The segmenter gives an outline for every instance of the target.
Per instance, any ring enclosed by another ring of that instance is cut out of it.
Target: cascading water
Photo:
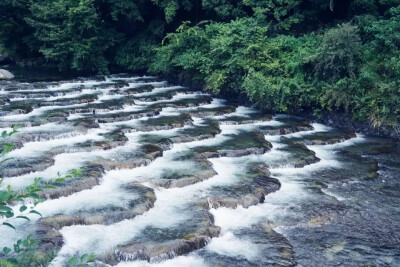
[[[0,246],[9,245],[31,232],[40,240],[39,250],[50,254],[55,251],[50,266],[64,266],[70,257],[95,252],[98,266],[226,266],[394,266],[400,264],[400,238],[398,222],[400,218],[400,145],[392,140],[367,137],[309,122],[305,119],[281,115],[275,117],[182,87],[171,85],[154,77],[131,77],[124,75],[60,82],[43,82],[29,83],[1,82],[0,100],[4,103],[0,112],[0,129],[9,130],[14,123],[24,126],[10,141],[16,144],[10,155],[16,159],[4,163],[3,186],[12,185],[14,189],[22,189],[32,183],[35,177],[52,178],[73,168],[83,168],[83,175],[46,191],[42,195],[46,200],[37,206],[43,218],[32,217],[30,222],[17,221],[15,233],[0,227]]]

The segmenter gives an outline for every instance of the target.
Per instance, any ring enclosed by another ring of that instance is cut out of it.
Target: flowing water
[[[2,82],[0,94],[0,129],[9,131],[14,124],[25,126],[8,141],[15,143],[15,148],[10,154],[14,159],[3,164],[3,188],[8,185],[21,190],[32,183],[35,177],[50,179],[73,168],[83,168],[83,174],[41,194],[45,200],[36,207],[44,217],[31,216],[31,222],[15,221],[16,232],[0,226],[0,246],[9,245],[31,232],[39,241],[39,252],[51,256],[50,266],[64,266],[70,257],[87,253],[96,253],[97,266],[369,266],[400,266],[400,145],[394,140],[368,137],[310,122],[301,118],[281,115],[271,116],[250,108],[239,106],[184,87],[172,85],[153,77],[132,77],[125,74],[57,82]]]

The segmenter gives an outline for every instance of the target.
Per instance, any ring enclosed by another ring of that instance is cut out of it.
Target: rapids
[[[83,176],[58,184],[56,189],[49,189],[41,194],[45,200],[36,207],[43,217],[31,216],[31,222],[15,221],[16,231],[0,226],[0,246],[10,246],[18,239],[32,232],[39,241],[38,250],[50,259],[49,266],[64,266],[71,257],[89,253],[96,253],[96,266],[350,266],[400,266],[400,146],[398,141],[360,135],[349,131],[332,128],[297,117],[282,115],[271,116],[252,108],[240,106],[188,88],[173,85],[150,76],[137,77],[121,74],[104,77],[81,78],[65,81],[41,81],[31,82],[5,81],[0,83],[0,130],[10,130],[15,123],[24,126],[8,141],[16,144],[9,156],[15,159],[3,163],[1,190],[8,184],[17,190],[30,185],[36,176],[50,179],[73,168],[83,168]]]

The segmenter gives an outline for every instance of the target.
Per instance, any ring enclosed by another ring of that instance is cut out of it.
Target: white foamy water
[[[172,97],[172,99],[163,100],[151,101],[145,102],[147,101],[142,101],[136,100],[135,103],[139,105],[150,106],[150,105],[166,103],[172,103],[180,101],[178,100],[194,99],[198,98],[201,96],[209,96],[209,94],[190,94],[178,93]]]
[[[97,101],[93,102],[96,103],[101,103],[106,101],[120,99],[124,97],[124,95],[120,94],[102,94],[102,95],[98,97]]]
[[[218,116],[214,116],[213,118],[218,120],[225,119],[231,117],[240,117],[249,118],[252,116],[250,115],[258,112],[256,109],[248,107],[240,106],[236,108],[236,110],[232,113]]]
[[[66,101],[74,99],[82,96],[93,97],[97,95],[98,94],[103,93],[107,90],[100,90],[102,89],[95,90],[87,89],[82,91],[78,93],[73,93],[60,96],[55,96],[44,98],[43,101],[47,101],[45,102],[64,100]]]
[[[314,130],[304,131],[283,135],[271,135],[273,136],[266,135],[265,137],[267,141],[274,142],[278,142],[280,141],[282,137],[287,138],[299,138],[321,132],[327,132],[331,130],[332,130],[332,128],[328,126],[321,124],[317,123],[313,123],[312,125],[313,129]]]
[[[210,104],[202,105],[201,108],[210,109],[222,107],[226,105],[226,101],[222,99],[214,98]]]
[[[135,94],[136,97],[144,97],[153,96],[162,93],[166,92],[171,91],[177,90],[184,89],[184,87],[178,86],[171,86],[169,87],[158,87],[154,88],[151,92],[147,92],[139,93]]]
[[[54,263],[61,261],[69,255],[72,255],[78,251],[82,252],[82,247],[89,248],[97,252],[103,252],[112,247],[130,240],[140,233],[143,228],[150,226],[164,228],[175,226],[179,223],[184,222],[187,218],[188,214],[178,212],[183,206],[192,201],[194,196],[201,197],[207,197],[207,189],[218,186],[231,184],[236,181],[232,178],[237,170],[233,164],[227,164],[235,159],[223,158],[211,160],[218,175],[202,182],[181,188],[161,189],[156,189],[156,194],[157,200],[154,208],[143,214],[131,220],[124,221],[108,226],[101,225],[79,226],[64,227],[61,231],[65,239],[66,243],[60,252]],[[165,152],[164,157],[156,160],[150,166],[137,168],[132,172],[129,181],[139,181],[150,174],[154,177],[164,168],[171,164],[170,157],[179,150],[190,149],[190,145],[185,148],[175,146],[172,150]],[[103,232],[103,235],[99,235],[98,232]]]
[[[3,121],[16,121],[16,122],[20,121],[29,120],[30,118],[44,114],[46,111],[59,110],[70,108],[74,108],[83,107],[87,104],[84,103],[82,104],[76,104],[64,106],[56,106],[58,105],[52,106],[48,106],[40,107],[26,114],[23,114],[9,115],[1,117],[2,122]]]
[[[341,168],[341,163],[337,159],[335,152],[337,149],[363,142],[365,141],[364,137],[359,134],[356,138],[350,139],[340,143],[329,145],[310,145],[306,147],[315,152],[316,157],[320,159],[319,162],[304,166],[303,168],[294,168],[290,166],[288,167],[283,166],[283,167],[272,169],[271,171],[274,175],[285,176],[290,175],[292,176],[301,174],[305,174],[322,169],[333,168]]]
[[[250,261],[254,260],[260,252],[258,250],[258,246],[248,241],[241,239],[236,236],[231,232],[226,232],[219,237],[213,238],[209,245],[207,246],[207,250],[218,254],[230,256],[235,257],[241,257],[245,258]]]
[[[21,149],[14,150],[8,154],[11,157],[16,157],[20,158],[27,157],[39,156],[38,152],[39,153],[45,152],[57,147],[70,146],[78,143],[82,143],[88,141],[103,141],[105,137],[98,135],[107,132],[101,129],[90,129],[86,134],[82,134],[76,133],[78,135],[69,134],[72,136],[68,138],[55,138],[54,140],[44,141],[38,141],[25,143]]]
[[[146,76],[129,77],[107,77],[108,80],[113,81],[136,81],[140,79],[156,79],[157,77],[152,76],[148,76],[144,75]]]
[[[298,225],[296,221],[288,222],[288,218],[297,218],[296,209],[290,209],[315,200],[315,196],[309,189],[305,180],[315,172],[324,169],[341,169],[336,153],[338,149],[365,141],[362,135],[335,145],[307,146],[321,161],[299,168],[283,164],[291,155],[290,144],[287,140],[301,138],[324,132],[330,132],[332,128],[319,124],[313,124],[313,130],[278,136],[264,136],[273,145],[272,150],[262,155],[252,155],[236,158],[221,157],[209,159],[209,163],[217,174],[200,182],[180,188],[165,188],[154,185],[158,179],[170,179],[195,175],[206,167],[203,162],[194,160],[191,153],[199,148],[207,147],[211,150],[221,147],[227,141],[233,141],[239,134],[256,132],[261,126],[282,127],[287,124],[274,119],[290,117],[279,115],[272,120],[238,125],[220,125],[221,132],[211,139],[175,144],[160,157],[148,161],[146,166],[107,170],[92,188],[82,189],[67,196],[42,202],[36,207],[45,217],[59,215],[107,216],[109,210],[125,211],[133,208],[129,205],[143,201],[139,187],[146,187],[149,191],[153,190],[156,197],[154,207],[131,219],[116,218],[111,224],[75,225],[64,227],[59,231],[63,235],[64,244],[50,266],[62,266],[73,255],[113,253],[117,246],[139,242],[153,242],[151,234],[163,236],[164,232],[173,236],[176,231],[185,229],[191,222],[202,219],[192,215],[204,200],[224,194],[240,197],[240,189],[236,191],[235,187],[241,188],[249,183],[247,175],[248,165],[254,163],[277,167],[269,169],[273,176],[280,179],[281,189],[268,195],[263,203],[245,208],[241,206],[234,208],[222,207],[210,210],[216,225],[222,227],[220,236],[212,239],[201,253],[194,252],[159,263],[138,262],[121,262],[116,266],[207,266],[207,259],[200,256],[205,254],[218,255],[256,262],[267,255],[250,236],[240,234],[242,230],[268,220],[274,228],[285,235],[285,229]],[[54,178],[60,173],[94,164],[129,162],[142,159],[141,145],[154,139],[179,136],[184,130],[207,126],[209,122],[238,117],[251,120],[257,109],[240,106],[232,113],[220,116],[210,116],[206,118],[191,116],[192,124],[181,128],[140,132],[140,126],[145,126],[150,116],[145,114],[143,118],[99,123],[100,128],[87,129],[83,126],[73,126],[78,122],[93,119],[102,121],[91,114],[94,109],[97,114],[113,114],[126,117],[135,112],[145,113],[154,106],[161,110],[156,119],[176,116],[199,109],[208,111],[229,105],[226,101],[219,99],[196,106],[196,100],[211,95],[199,92],[188,93],[179,91],[185,87],[167,86],[167,82],[146,82],[141,79],[154,79],[154,77],[110,77],[101,81],[92,80],[60,83],[44,89],[24,90],[33,93],[61,91],[59,95],[48,98],[41,101],[67,101],[84,96],[98,97],[89,104],[62,106],[37,107],[30,113],[0,117],[0,121],[8,122],[38,119],[48,112],[78,108],[85,108],[82,114],[71,112],[67,122],[50,123],[21,129],[21,133],[54,132],[49,141],[25,142],[22,148],[11,151],[10,156],[23,159],[46,154],[58,148],[66,149],[54,157],[54,164],[42,171],[6,178],[1,188],[10,183],[15,189],[21,189],[32,183],[35,177]],[[84,152],[79,143],[107,142],[114,131],[123,131],[128,141],[118,147]],[[25,229],[8,236],[0,241],[0,245],[9,244],[24,236],[38,218],[33,218],[31,223],[17,222],[17,226]],[[146,102],[135,100],[139,97],[150,97],[164,94],[171,91],[176,91],[171,99]],[[340,201],[344,200],[328,188],[321,191]],[[150,85],[155,88],[148,92],[141,92],[140,87]],[[183,237],[166,237],[166,242]],[[179,107],[187,101],[192,105]],[[107,110],[108,102],[113,110]],[[129,83],[116,85],[119,81]],[[0,236],[6,233],[0,229]],[[128,89],[130,96],[124,95]],[[79,87],[79,91],[72,90]]]
[[[307,193],[302,186],[301,183],[286,181],[281,181],[282,185],[280,190],[268,195],[264,203],[246,208],[240,206],[234,209],[222,207],[217,209],[211,209],[211,212],[214,216],[216,225],[222,227],[223,231],[231,231],[250,227],[252,225],[267,219],[273,221],[279,220],[290,212],[285,209],[286,206],[297,201],[301,201],[309,197]]]
[[[343,197],[330,191],[329,189],[322,188],[321,191],[325,194],[335,198],[335,199],[339,201],[343,201],[347,199]]]
[[[129,193],[120,189],[118,186],[118,182],[113,182],[111,183],[105,178],[102,186],[96,186],[91,189],[81,191],[68,196],[52,200],[49,200],[39,204],[36,209],[42,213],[42,215],[46,217],[55,215],[61,212],[66,215],[72,215],[78,212],[84,211],[89,212],[93,209],[108,207],[117,208],[115,207],[124,208],[128,208],[126,204],[139,198],[139,196],[133,192]],[[102,202],[99,201],[99,196],[102,196]]]
[[[161,86],[166,84],[166,81],[154,82],[136,82],[133,80],[134,81],[130,82],[128,87],[123,88],[123,90],[133,89],[134,88],[138,88],[147,85],[157,86]]]
[[[57,85],[52,85],[46,88],[32,88],[13,91],[10,91],[6,93],[17,92],[15,93],[22,92],[26,92],[43,93],[55,91],[69,90],[80,86],[91,87],[97,85],[105,84],[109,82],[106,81],[86,80],[86,81],[66,82],[61,83]]]
[[[57,129],[57,131],[69,130],[72,128],[69,126],[64,124],[54,123],[47,123],[39,126],[23,127],[18,129],[18,132],[24,133],[28,133],[33,132],[31,133],[44,132],[51,132]]]
[[[115,266],[120,267],[175,267],[179,266],[192,267],[206,267],[208,266],[201,257],[195,256],[180,256],[173,259],[160,263],[151,264],[147,262],[143,261],[135,262],[122,262]]]
[[[222,207],[217,209],[212,209],[211,212],[214,216],[216,225],[222,227],[223,232],[227,232],[239,229],[247,228],[264,220],[280,223],[284,222],[286,217],[293,216],[292,211],[286,208],[296,203],[302,203],[313,197],[304,185],[301,178],[302,176],[307,175],[315,171],[328,168],[341,168],[340,163],[336,160],[335,151],[337,149],[352,145],[364,141],[362,135],[338,144],[321,146],[308,146],[309,149],[313,150],[321,161],[313,164],[307,165],[303,168],[285,167],[271,169],[271,174],[278,175],[281,183],[281,189],[267,196],[264,203],[246,208],[240,206],[234,209]],[[278,157],[284,156],[276,149],[280,147],[277,142],[280,138],[275,139],[267,137],[267,140],[272,141],[274,148],[271,152],[262,156],[263,159],[271,155]],[[315,130],[301,133],[307,135],[313,132],[326,131],[326,127],[313,124]],[[278,226],[276,230],[281,233],[285,228]],[[299,134],[291,134],[286,136],[299,137]],[[219,253],[223,254],[225,249],[223,246]],[[339,196],[335,195],[338,200],[342,200]],[[334,196],[331,192],[329,195]],[[250,157],[254,160],[254,156]]]

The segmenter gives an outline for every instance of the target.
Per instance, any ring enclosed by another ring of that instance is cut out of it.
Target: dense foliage
[[[262,108],[272,111],[293,113],[312,110],[319,115],[321,111],[337,110],[351,114],[353,118],[364,121],[369,120],[375,127],[383,124],[395,126],[400,125],[400,4],[399,0],[211,0],[42,0],[35,1],[21,0],[2,0],[0,4],[0,48],[19,62],[46,62],[57,65],[61,69],[73,69],[104,73],[114,70],[145,71],[191,81],[195,81],[216,93],[245,96]]]

